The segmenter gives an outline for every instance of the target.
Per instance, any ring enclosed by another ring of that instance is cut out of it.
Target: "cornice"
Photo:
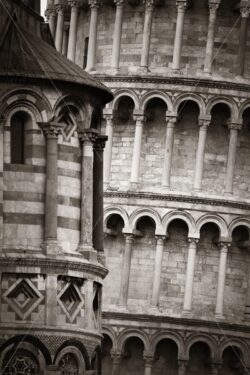
[[[179,202],[195,204],[204,204],[212,206],[217,206],[228,207],[246,210],[250,210],[250,203],[239,202],[223,199],[217,199],[201,197],[195,197],[178,195],[166,194],[147,193],[139,192],[109,192],[105,191],[104,196],[106,198],[115,198],[142,199],[166,201]]]

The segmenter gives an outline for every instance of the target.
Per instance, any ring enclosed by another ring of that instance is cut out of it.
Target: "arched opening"
[[[222,358],[223,363],[219,375],[241,375],[244,368],[243,356],[239,348],[235,346],[229,346],[223,351]]]
[[[102,375],[108,375],[112,374],[113,363],[112,365],[111,351],[113,346],[113,344],[111,339],[108,335],[104,334],[101,346],[102,354]]]
[[[174,313],[181,313],[183,308],[183,300],[185,284],[186,265],[188,250],[188,244],[187,240],[188,232],[188,227],[185,221],[178,219],[174,219],[169,223],[167,230],[168,234],[167,243],[163,256],[161,272],[162,272],[162,277],[160,299],[160,308],[169,314]]]
[[[189,358],[187,370],[187,375],[210,375],[211,373],[210,367],[211,361],[211,355],[209,346],[206,343],[202,342],[195,342],[191,347],[189,353]]]
[[[15,347],[15,348],[7,352],[3,360],[2,365],[2,370],[1,374],[6,375],[28,375],[26,374],[35,375],[40,375],[40,369],[39,362],[35,355],[29,351],[25,349]]]
[[[124,250],[125,240],[124,235],[122,232],[124,226],[124,222],[122,218],[119,214],[112,214],[108,219],[106,223],[104,243],[104,249],[106,256],[107,265],[109,272],[107,276],[103,281],[104,285],[103,292],[103,301],[104,307],[110,305],[115,305],[118,303],[120,295],[121,275],[123,254]],[[115,283],[116,287],[111,287]]]
[[[208,191],[213,192],[222,193],[224,190],[227,163],[229,131],[228,126],[230,121],[231,115],[230,108],[225,103],[219,103],[214,105],[211,111],[211,122],[208,128],[207,133],[207,137],[206,141],[204,161],[203,180],[203,188]]]
[[[198,121],[200,110],[198,104],[190,99],[181,103],[178,108],[178,122],[175,126],[174,144],[173,151],[171,174],[171,186],[178,191],[188,191],[192,188],[197,146],[199,130]]]
[[[144,362],[143,357],[144,345],[140,338],[134,337],[130,337],[130,338],[126,340],[123,351],[123,357],[121,362],[120,371],[120,375],[125,375],[129,374],[132,375],[144,375]]]
[[[133,122],[133,114],[135,105],[134,102],[131,97],[127,96],[122,96],[118,101],[115,113],[115,116],[117,120],[117,122],[121,123],[125,123],[132,120]]]
[[[150,189],[154,187],[158,187],[161,182],[162,172],[161,174],[164,158],[166,126],[166,117],[167,105],[161,98],[152,98],[147,103],[145,110],[145,119],[146,121],[144,125],[142,139],[141,159],[140,170],[141,181],[144,189]]]
[[[25,164],[26,160],[28,156],[27,149],[27,145],[28,141],[27,136],[27,131],[32,128],[32,120],[29,114],[23,111],[18,111],[13,115],[11,119],[10,132],[10,159],[12,164]]]
[[[176,344],[173,340],[169,339],[163,339],[157,344],[154,356],[154,360],[152,368],[152,375],[166,375],[164,374],[178,375],[178,348]]]
[[[193,291],[193,311],[200,317],[214,317],[218,279],[218,271],[220,252],[218,244],[220,233],[218,226],[212,222],[208,222],[203,225],[200,230],[200,238],[197,247],[197,251],[195,267]]]
[[[64,354],[60,359],[59,363],[60,373],[62,375],[79,375],[79,367],[77,359],[74,354],[69,352],[69,353]]]

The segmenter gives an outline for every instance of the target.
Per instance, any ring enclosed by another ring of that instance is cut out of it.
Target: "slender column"
[[[153,287],[151,303],[153,307],[154,307],[158,306],[159,302],[160,289],[161,275],[162,259],[163,257],[164,245],[166,238],[165,236],[156,236],[157,241],[156,245],[155,260],[154,270]]]
[[[106,146],[104,153],[104,186],[106,189],[109,185],[110,181],[110,174],[112,158],[113,135],[113,116],[111,115],[104,115],[104,118],[106,118],[106,135],[108,138]]]
[[[213,56],[214,45],[214,41],[215,27],[217,10],[219,6],[220,2],[220,0],[209,0],[209,21],[207,39],[206,50],[204,66],[204,72],[211,74],[212,70]]]
[[[97,0],[89,0],[90,7],[91,11],[90,17],[89,38],[88,50],[87,61],[86,71],[91,71],[95,69],[95,64],[96,48],[97,30],[98,12],[99,4]]]
[[[58,136],[61,130],[65,125],[53,122],[49,122],[47,123],[39,123],[39,124],[46,138],[47,142],[46,169],[46,181],[45,204],[45,218],[44,241],[44,247],[46,252],[52,254],[56,253],[58,251],[57,238],[57,200],[58,178],[57,161],[58,163],[58,146],[57,142]]]
[[[129,284],[130,270],[132,251],[132,249],[134,237],[132,234],[125,234],[125,244],[123,257],[122,264],[121,285],[121,288],[119,304],[122,306],[126,306],[127,305],[128,293]]]
[[[116,14],[114,30],[113,41],[112,57],[112,61],[111,65],[115,72],[118,72],[119,68],[120,50],[121,40],[122,30],[123,10],[124,0],[114,0],[116,4]]]
[[[234,175],[236,156],[237,148],[238,132],[241,128],[241,124],[229,124],[230,134],[229,143],[228,154],[227,163],[226,182],[225,191],[228,193],[232,194],[233,192],[233,185]]]
[[[144,26],[143,31],[142,51],[141,58],[141,67],[145,69],[146,70],[148,70],[149,60],[149,54],[150,46],[151,34],[152,24],[154,5],[154,0],[144,0],[145,8]]]
[[[223,316],[223,310],[224,294],[225,282],[226,274],[227,260],[228,248],[232,245],[228,243],[220,243],[220,249],[221,247],[220,254],[219,268],[218,275],[217,296],[216,301],[216,305],[215,312],[216,316],[221,317]]]
[[[62,54],[65,56],[67,56],[68,47],[69,33],[69,25],[67,24],[68,25],[64,25],[63,40],[62,50]]]
[[[47,274],[46,281],[46,305],[45,303],[46,309],[46,324],[49,326],[56,326],[57,324],[57,275],[55,274]]]
[[[4,155],[3,154],[4,143],[3,138],[4,128],[5,120],[4,118],[0,118],[0,253],[2,252],[3,242],[3,164],[4,166],[3,159]]]
[[[138,115],[134,118],[136,119],[135,130],[134,146],[133,151],[132,161],[131,178],[131,183],[133,184],[137,184],[138,182],[139,174],[140,158],[141,154],[142,134],[143,130],[144,116],[140,115],[138,117]]]
[[[144,353],[144,375],[151,375],[152,371],[153,358],[153,354],[145,352]]]
[[[71,61],[75,62],[76,42],[77,31],[77,27],[79,8],[79,4],[80,4],[78,0],[70,0],[68,4],[72,7],[71,8],[70,25],[69,32],[68,49],[67,56]]]
[[[177,10],[177,15],[176,28],[174,45],[173,58],[173,70],[179,70],[180,68],[181,53],[182,47],[183,32],[185,11],[187,6],[187,1],[185,0],[176,0]]]
[[[80,130],[78,133],[79,139],[81,143],[82,152],[81,173],[81,221],[80,240],[78,250],[79,252],[83,253],[85,258],[90,259],[95,256],[93,253],[93,161],[94,157],[93,150],[93,144],[97,136],[97,132],[93,129],[87,129],[85,130]]]
[[[195,264],[196,252],[197,248],[197,244],[199,240],[195,238],[189,238],[188,240],[189,242],[188,257],[186,275],[185,287],[184,300],[184,312],[190,312],[192,307],[192,303],[193,285],[194,274]]]
[[[176,122],[176,117],[167,117],[166,121],[167,121],[166,133],[165,148],[164,162],[163,166],[162,177],[162,186],[165,187],[169,188],[170,186],[171,169],[172,165],[173,143],[174,145],[174,129]]]
[[[112,350],[111,351],[111,357],[113,360],[112,374],[110,375],[119,375],[119,372],[122,355],[121,352],[116,352]]]
[[[58,52],[62,52],[63,35],[64,29],[64,7],[62,4],[58,4],[56,7],[57,11],[57,20],[56,33],[55,42],[55,46]]]
[[[52,6],[48,8],[47,9],[45,13],[47,20],[49,24],[50,29],[53,39],[55,38],[56,24],[56,9]]]
[[[238,60],[238,65],[237,74],[238,76],[242,76],[244,75],[244,71],[246,54],[247,38],[248,28],[248,21],[250,10],[250,6],[243,6],[241,4],[240,12],[241,10],[241,24],[239,41]]]
[[[186,371],[188,363],[188,361],[187,360],[179,359],[178,362],[178,375],[186,375]]]
[[[196,155],[195,175],[194,178],[194,189],[199,190],[201,190],[202,184],[203,169],[204,163],[204,158],[206,141],[207,131],[210,121],[200,119],[199,122],[199,134],[198,145]]]

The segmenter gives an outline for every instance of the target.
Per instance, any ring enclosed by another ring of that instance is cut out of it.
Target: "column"
[[[144,357],[143,355],[144,361],[144,375],[151,375],[152,371],[153,358],[153,354],[145,352],[144,353]]]
[[[45,13],[46,17],[48,21],[52,37],[55,38],[56,24],[56,9],[52,6],[48,8],[47,9]]]
[[[232,194],[233,192],[233,186],[234,174],[236,157],[237,147],[238,133],[241,128],[241,124],[232,124],[230,123],[228,127],[229,127],[230,131],[229,144],[228,153],[227,164],[226,181],[225,192],[228,193]]]
[[[57,142],[58,136],[61,130],[64,126],[64,124],[53,122],[46,123],[38,123],[43,132],[45,136],[47,141],[46,156],[46,173],[45,208],[45,218],[44,241],[44,248],[47,254],[56,254],[59,249],[57,241],[57,206],[58,172],[57,168],[58,156],[58,146]]]
[[[188,361],[187,360],[179,359],[178,362],[178,375],[186,375],[186,371],[188,363]]]
[[[145,8],[144,26],[143,31],[142,49],[141,60],[141,67],[148,71],[149,59],[150,42],[151,38],[152,21],[153,17],[154,4],[154,0],[144,0]]]
[[[215,313],[217,317],[222,317],[223,315],[223,311],[224,291],[226,274],[227,260],[228,249],[231,244],[223,242],[219,244],[221,250],[220,251],[220,257],[218,275],[217,295],[216,300],[216,304]]]
[[[106,136],[108,137],[104,153],[104,188],[108,188],[110,181],[110,176],[112,157],[113,135],[113,116],[111,115],[103,115],[106,120]]]
[[[4,156],[3,152],[4,144],[3,137],[5,120],[4,118],[0,118],[0,253],[2,252],[3,242],[3,164],[4,166],[3,158]]]
[[[204,158],[206,141],[207,131],[210,121],[201,119],[199,121],[199,136],[197,149],[196,156],[195,172],[194,181],[194,189],[199,190],[201,190],[202,184],[203,169],[204,163]]]
[[[62,4],[58,4],[56,7],[57,11],[57,24],[56,28],[55,45],[57,51],[61,53],[62,51],[63,36],[64,30],[64,7]]]
[[[161,282],[161,271],[163,254],[166,237],[164,236],[156,236],[156,241],[157,239],[156,245],[155,260],[154,271],[153,286],[151,303],[153,307],[155,307],[159,305],[160,286]]]
[[[67,56],[71,61],[75,62],[76,43],[77,31],[78,14],[79,10],[79,4],[80,4],[78,0],[70,0],[68,4],[72,7],[71,8],[70,25],[69,32],[68,49]]]
[[[121,40],[122,30],[123,10],[124,0],[114,0],[116,5],[116,13],[114,30],[113,39],[112,60],[111,66],[115,71],[117,73],[119,69],[120,50]]]
[[[188,255],[187,265],[186,274],[185,288],[184,297],[184,307],[183,305],[184,312],[190,312],[192,307],[192,303],[193,283],[194,276],[195,262],[196,254],[198,239],[194,238],[189,238],[188,240],[189,244]]]
[[[46,305],[45,303],[46,309],[46,325],[51,326],[56,326],[57,324],[57,275],[55,274],[47,274],[46,281]]]
[[[165,148],[164,161],[162,175],[162,186],[168,188],[170,187],[170,179],[171,175],[172,159],[174,140],[174,129],[176,122],[176,117],[168,117],[168,115],[166,119],[167,123],[166,132]]]
[[[125,244],[123,257],[122,261],[121,286],[120,297],[119,304],[124,307],[127,306],[128,290],[129,286],[130,268],[131,263],[132,249],[134,237],[132,234],[125,234]]]
[[[103,152],[107,138],[105,135],[98,135],[94,143],[94,156],[93,171],[94,175],[93,180],[93,245],[95,250],[97,250],[100,261],[104,254],[103,247]]]
[[[94,158],[93,149],[93,144],[97,136],[97,131],[93,129],[87,129],[79,131],[78,135],[81,143],[82,152],[81,171],[81,219],[80,240],[78,248],[79,252],[83,253],[84,257],[89,260],[94,260],[95,256],[93,249],[93,182],[93,162]]]
[[[69,25],[67,24],[68,25],[64,25],[63,40],[62,50],[62,54],[65,56],[67,56],[68,47],[69,31]]]
[[[112,350],[111,351],[111,358],[113,359],[112,374],[110,375],[119,375],[119,370],[122,356],[121,352],[116,352]]]
[[[204,66],[204,72],[210,74],[211,74],[212,70],[213,59],[214,41],[215,27],[217,10],[219,6],[221,0],[209,0],[209,21],[207,39],[206,50]]]
[[[241,23],[239,40],[238,59],[238,64],[237,75],[239,76],[243,76],[244,74],[245,61],[246,53],[247,40],[248,26],[248,20],[250,11],[250,7],[248,6],[244,6],[242,0],[240,9],[241,15]]]
[[[174,45],[173,58],[173,70],[178,70],[180,69],[180,65],[182,46],[183,32],[185,11],[187,6],[187,1],[185,0],[176,0],[177,10],[177,15],[176,28]]]
[[[135,126],[135,131],[134,144],[132,160],[131,177],[131,183],[134,184],[138,184],[139,173],[140,159],[141,154],[142,134],[143,130],[144,116],[140,115],[136,115],[135,117],[136,121]]]
[[[90,15],[89,39],[88,49],[87,62],[86,71],[91,71],[95,69],[95,65],[96,47],[97,31],[98,11],[99,4],[97,0],[89,0],[91,14]]]

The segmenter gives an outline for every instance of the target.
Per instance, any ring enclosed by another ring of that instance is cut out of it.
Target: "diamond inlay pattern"
[[[74,283],[70,281],[68,281],[62,288],[58,295],[58,302],[60,306],[66,315],[70,323],[73,323],[76,319],[77,317],[80,313],[84,305],[84,300],[81,291],[78,286]]]

